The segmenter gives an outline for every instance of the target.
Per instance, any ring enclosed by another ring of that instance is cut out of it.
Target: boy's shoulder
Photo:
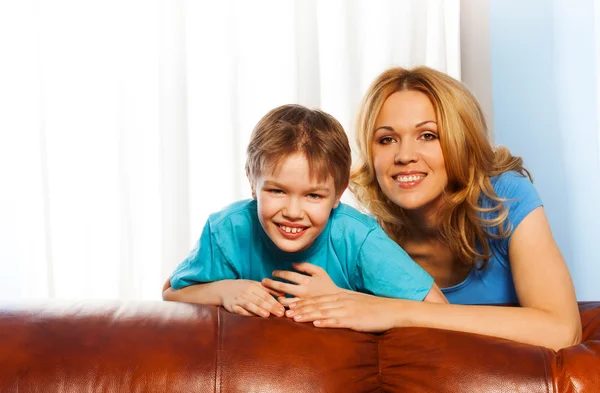
[[[379,225],[375,219],[351,206],[340,202],[338,206],[334,211],[332,217],[332,226],[339,227],[370,230],[377,227]]]
[[[256,218],[257,204],[255,199],[247,199],[234,202],[217,212],[210,214],[208,220],[212,228],[213,227],[218,226],[224,222],[231,221],[252,221],[254,216]]]

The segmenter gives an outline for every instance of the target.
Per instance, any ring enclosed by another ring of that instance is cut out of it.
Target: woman
[[[558,349],[581,342],[581,325],[573,286],[567,267],[553,238],[543,207],[520,158],[512,156],[506,148],[492,148],[487,139],[487,128],[480,108],[475,99],[461,83],[442,73],[425,67],[410,70],[394,67],[381,74],[372,84],[362,102],[358,120],[357,135],[361,164],[352,174],[351,188],[360,203],[375,216],[388,235],[407,251],[415,261],[431,274],[452,304],[433,304],[347,293],[305,299],[290,306],[287,316],[322,327],[344,327],[362,331],[379,331],[402,326],[421,326],[477,333]],[[522,307],[497,307],[490,304],[519,302]]]

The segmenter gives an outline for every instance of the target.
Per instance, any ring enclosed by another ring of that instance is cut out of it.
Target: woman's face
[[[441,195],[448,182],[446,169],[439,138],[436,114],[433,106],[425,94],[417,91],[401,91],[388,96],[377,118],[372,143],[373,164],[378,182],[384,194],[393,202],[404,209],[425,213],[437,208],[442,199]]]

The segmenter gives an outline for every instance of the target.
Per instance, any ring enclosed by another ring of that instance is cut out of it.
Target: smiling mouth
[[[392,177],[395,182],[400,188],[407,189],[415,188],[426,178],[427,174],[419,174],[417,175],[397,175]]]
[[[286,227],[288,226],[278,224],[278,227],[284,232],[288,234],[296,234],[304,232],[308,227]]]
[[[422,180],[427,176],[424,174],[421,174],[417,175],[410,175],[406,176],[398,175],[393,177],[394,180],[399,183],[412,183],[417,182]]]

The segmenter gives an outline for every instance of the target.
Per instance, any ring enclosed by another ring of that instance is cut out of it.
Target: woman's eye
[[[434,140],[438,138],[436,134],[430,133],[426,133],[421,135],[421,139],[426,141],[430,141]]]
[[[385,145],[395,142],[393,138],[388,136],[385,136],[381,138],[380,137],[379,142],[380,144]]]

